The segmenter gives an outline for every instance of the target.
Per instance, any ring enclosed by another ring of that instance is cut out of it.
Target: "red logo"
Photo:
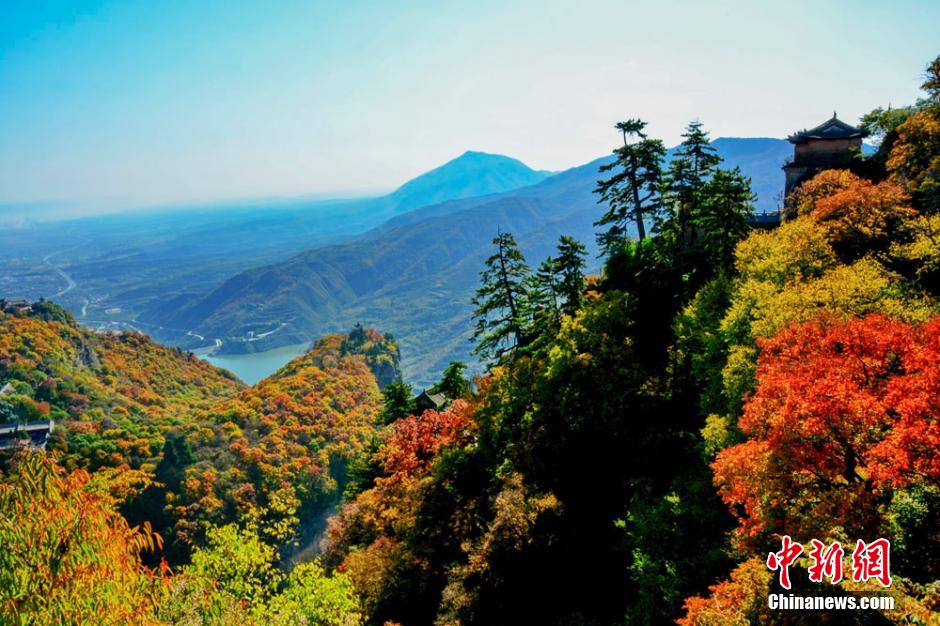
[[[808,569],[809,573],[809,579],[813,582],[822,583],[824,578],[829,578],[831,584],[838,584],[843,578],[843,562],[844,550],[839,542],[835,542],[827,548],[824,543],[816,539],[811,539],[812,548],[809,553],[811,563]]]
[[[858,540],[851,556],[852,578],[854,582],[865,582],[875,579],[885,588],[891,586],[890,565],[890,541],[884,538],[880,538],[867,543],[862,540]],[[841,544],[837,541],[828,546],[818,539],[811,539],[812,548],[807,554],[810,560],[808,571],[809,580],[820,584],[827,578],[831,584],[839,584],[843,579],[843,560],[845,552]],[[779,584],[785,589],[791,589],[789,569],[804,552],[803,545],[793,541],[789,535],[783,535],[781,543],[781,550],[769,553],[766,562],[767,567],[773,571],[778,571]]]
[[[891,586],[890,565],[890,543],[888,539],[880,538],[866,544],[863,540],[858,540],[852,556],[852,578],[854,582],[866,582],[874,578],[884,587]]]
[[[790,535],[784,535],[782,539],[782,549],[778,552],[769,554],[766,563],[768,568],[772,570],[779,570],[779,583],[785,589],[790,589],[791,585],[789,575],[789,568],[803,552],[803,545],[791,541]]]

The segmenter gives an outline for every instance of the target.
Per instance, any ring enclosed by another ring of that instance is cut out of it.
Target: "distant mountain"
[[[149,312],[150,319],[166,327],[187,328],[207,338],[221,338],[224,352],[254,352],[303,341],[362,321],[394,334],[402,346],[405,378],[422,385],[432,380],[451,359],[469,360],[470,300],[492,239],[499,229],[513,232],[533,266],[552,252],[560,234],[570,234],[589,244],[595,257],[593,223],[601,212],[593,191],[604,158],[548,177],[537,184],[494,195],[448,201],[407,212],[349,242],[312,249],[281,263],[244,271],[198,299],[170,302]],[[780,166],[793,148],[784,140],[731,138],[714,141],[728,168],[738,166],[753,179],[759,211],[776,207],[775,197],[784,182]]]
[[[438,203],[450,200],[497,193],[535,184],[549,176],[549,172],[533,170],[520,161],[509,157],[481,152],[468,151],[457,158],[406,183],[389,196],[395,201],[399,210],[405,210]]]
[[[793,146],[788,141],[774,138],[719,138],[711,143],[725,160],[725,167],[740,167],[743,173],[751,179],[751,186],[758,198],[755,206],[759,212],[775,210],[782,202],[783,184],[784,176],[781,169],[786,159],[793,155]]]
[[[54,297],[88,325],[115,325],[139,328],[162,339],[170,339],[174,331],[149,324],[138,316],[144,311],[199,297],[241,271],[286,260],[294,254],[359,235],[389,219],[426,204],[503,192],[543,180],[549,174],[535,171],[516,159],[470,151],[380,197],[344,199],[265,199],[138,211],[48,222],[20,219],[14,227],[2,220],[17,207],[0,205],[0,296],[11,298]],[[76,286],[65,291],[66,281],[53,266],[70,276]],[[36,209],[31,215],[38,218],[48,215]]]

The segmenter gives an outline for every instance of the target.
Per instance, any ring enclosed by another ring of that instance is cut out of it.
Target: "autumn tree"
[[[396,481],[425,470],[441,451],[459,441],[464,440],[473,429],[473,423],[470,417],[468,404],[462,400],[457,400],[445,411],[428,410],[420,416],[410,416],[394,424],[393,431],[387,440],[383,452],[385,467],[386,480]]]
[[[476,327],[472,340],[477,342],[474,352],[485,359],[498,360],[506,353],[527,343],[526,328],[530,314],[529,300],[527,286],[530,270],[512,235],[508,233],[501,233],[491,241],[496,247],[496,252],[486,259],[485,268],[481,273],[481,283],[473,300]]]
[[[107,486],[80,469],[67,474],[48,456],[38,453],[19,456],[15,467],[0,484],[0,620],[5,624],[157,624],[154,609],[164,581],[164,573],[142,566],[141,554],[160,547],[160,539],[150,531],[149,526],[131,527],[117,511]]]
[[[940,317],[918,326],[874,316],[842,322],[823,319],[790,327],[761,345],[756,391],[746,404],[739,426],[748,439],[719,453],[713,465],[720,494],[740,519],[739,537],[746,545],[766,533],[787,533],[797,536],[822,536],[839,526],[852,536],[872,536],[882,531],[884,509],[892,491],[925,481],[935,484],[940,480],[940,428],[935,417],[940,411]]]
[[[828,240],[841,259],[851,261],[872,252],[885,251],[893,241],[900,241],[899,233],[917,213],[910,207],[910,197],[901,186],[889,179],[875,184],[847,170],[824,170],[800,186],[791,194],[792,204],[797,214],[808,216],[818,222],[826,234]]]
[[[868,140],[876,147],[875,153],[869,156],[860,163],[854,163],[855,169],[864,169],[869,177],[879,180],[887,176],[886,164],[892,149],[898,137],[898,128],[917,112],[917,106],[905,106],[901,107],[890,106],[886,108],[878,107],[862,116],[859,126],[869,132]]]
[[[793,217],[800,215],[808,215],[814,211],[818,200],[830,197],[855,185],[862,180],[859,176],[846,169],[827,169],[817,174],[794,189],[788,199],[787,205],[793,209]]]
[[[598,181],[595,191],[600,197],[600,202],[608,203],[608,209],[594,225],[608,228],[598,235],[598,242],[608,255],[616,253],[627,240],[630,221],[635,224],[638,236],[641,241],[647,237],[645,217],[655,217],[661,206],[659,187],[662,176],[662,165],[666,152],[665,146],[661,140],[649,138],[644,130],[648,124],[638,118],[615,124],[615,128],[622,134],[623,145],[613,150],[614,160],[601,166],[600,172],[613,172],[609,178]]]
[[[207,544],[194,552],[191,564],[184,567],[169,583],[160,604],[160,616],[166,623],[222,625],[237,623],[248,626],[307,624],[313,626],[356,626],[361,623],[360,604],[347,577],[340,573],[329,575],[317,561],[299,564],[287,575],[277,568],[277,549],[266,543],[251,529],[230,524],[211,528],[207,531]]]
[[[917,215],[910,205],[910,197],[900,186],[889,180],[876,184],[863,179],[858,179],[839,191],[818,199],[810,215],[822,225],[830,242],[841,258],[851,260],[872,252],[885,250],[896,237],[906,221]]]
[[[696,596],[685,600],[684,609],[687,614],[676,622],[681,626],[742,625],[763,623],[767,616],[766,600],[769,590],[771,575],[763,561],[756,556],[737,566],[728,579],[710,587],[708,598]]]
[[[887,162],[887,168],[894,178],[902,183],[911,192],[917,207],[925,211],[936,212],[940,207],[940,138],[940,112],[933,109],[918,112],[897,128],[898,136]]]
[[[889,174],[911,194],[915,208],[930,213],[940,212],[940,55],[928,65],[922,89],[925,93],[925,98],[917,103],[916,112],[895,128],[896,138],[891,145],[886,164]]]
[[[927,66],[924,75],[924,81],[921,86],[926,95],[925,103],[927,107],[940,107],[940,54]]]

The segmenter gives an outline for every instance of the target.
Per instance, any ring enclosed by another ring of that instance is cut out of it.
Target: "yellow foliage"
[[[794,283],[787,288],[777,289],[763,281],[746,280],[742,283],[728,316],[742,314],[740,304],[744,303],[751,321],[751,330],[754,337],[771,337],[788,324],[807,321],[824,313],[843,318],[857,317],[872,313],[880,313],[893,318],[911,322],[924,321],[930,316],[932,307],[926,301],[905,295],[899,286],[900,277],[892,274],[869,257],[850,265],[836,267],[817,279]]]
[[[896,243],[891,250],[892,254],[917,266],[918,275],[940,272],[940,214],[934,214],[920,217],[911,224],[912,241],[903,243]]]
[[[383,590],[387,588],[390,578],[393,574],[393,567],[398,558],[401,548],[397,540],[383,535],[366,547],[351,550],[345,559],[340,569],[349,577],[357,594],[362,598],[368,614],[374,607],[375,599],[381,597]]]
[[[756,232],[739,244],[736,250],[736,266],[740,274],[747,279],[769,283],[781,287],[789,283],[818,277],[838,264],[835,254],[824,233],[812,219],[800,219],[786,222],[772,232]]]
[[[522,550],[534,539],[533,528],[541,516],[558,511],[562,505],[553,493],[533,494],[524,483],[521,475],[515,472],[505,477],[503,488],[495,500],[495,515],[485,534],[479,541],[462,546],[467,553],[467,563],[453,567],[449,575],[450,581],[443,591],[442,612],[443,623],[459,623],[456,617],[461,611],[475,602],[472,581],[488,578],[493,560]]]
[[[728,417],[715,414],[711,414],[706,419],[705,425],[700,432],[704,443],[706,456],[712,457],[719,451],[732,443],[731,421]]]
[[[740,275],[729,311],[722,323],[722,330],[742,342],[741,331],[747,329],[752,338],[771,337],[788,324],[806,321],[824,313],[838,317],[853,317],[876,313],[910,322],[925,321],[938,307],[929,297],[905,290],[901,277],[889,271],[871,257],[863,258],[849,265],[840,264],[835,260],[822,227],[810,217],[800,217],[772,232],[754,234],[738,246],[738,267]]]
[[[156,624],[153,611],[164,577],[142,565],[140,553],[158,548],[161,540],[148,527],[130,527],[114,507],[113,498],[101,484],[91,486],[88,474],[80,469],[67,474],[45,455],[39,453],[20,456],[15,469],[0,486],[0,624]]]

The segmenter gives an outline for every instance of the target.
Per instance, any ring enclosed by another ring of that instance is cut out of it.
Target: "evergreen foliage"
[[[402,381],[395,381],[388,384],[383,391],[383,407],[379,415],[380,421],[384,424],[389,424],[400,418],[404,417],[414,412],[415,408],[412,389],[410,385]]]
[[[622,134],[623,145],[613,151],[616,160],[600,167],[601,173],[613,172],[609,178],[598,181],[596,192],[600,197],[600,202],[606,202],[609,208],[594,225],[608,228],[597,235],[598,242],[608,255],[616,253],[627,241],[630,231],[630,223],[634,222],[640,242],[647,237],[646,217],[657,218],[662,202],[659,188],[662,178],[662,167],[666,152],[665,146],[661,140],[649,138],[644,131],[647,123],[638,118],[615,124],[615,128]]]
[[[576,312],[581,306],[583,301],[584,281],[584,269],[586,265],[587,247],[572,237],[564,235],[560,237],[558,248],[558,254],[555,261],[560,278],[559,293],[561,300],[560,309],[566,314],[570,315]]]
[[[462,398],[470,392],[470,385],[469,381],[464,374],[468,366],[464,362],[452,361],[445,369],[442,373],[441,380],[429,389],[432,394],[443,393],[447,398],[454,399]]]
[[[530,270],[512,235],[508,233],[502,233],[492,240],[497,250],[485,261],[485,268],[481,273],[481,283],[473,300],[476,329],[472,339],[477,342],[473,353],[494,363],[516,348],[525,346],[527,342],[526,328],[527,320],[531,313],[528,289],[528,277]]]

